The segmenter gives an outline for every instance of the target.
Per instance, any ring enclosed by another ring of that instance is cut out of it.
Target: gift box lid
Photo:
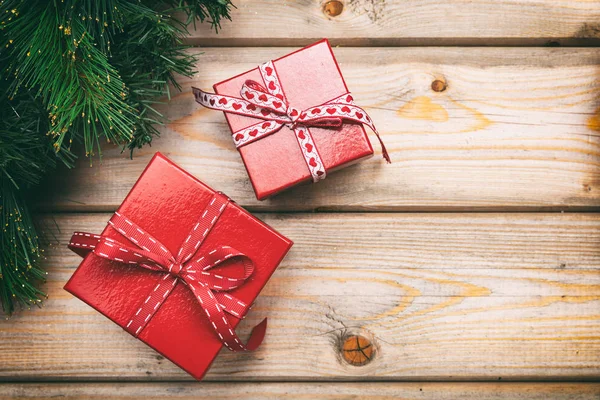
[[[156,153],[118,210],[165,245],[171,253],[175,254],[215,193],[216,192],[177,166],[160,153]],[[184,284],[178,284],[139,335],[139,339],[198,379],[202,378],[221,349],[222,344],[192,293]],[[165,274],[107,260],[89,252],[66,285],[65,289],[122,327],[126,325],[148,294]],[[197,255],[216,246],[228,245],[244,253],[254,262],[255,271],[245,284],[229,293],[248,304],[252,303],[291,247],[293,243],[234,203],[230,202],[196,253]],[[101,235],[123,242],[123,237],[108,224]],[[225,262],[222,268],[237,269],[236,260],[232,259]],[[239,323],[239,319],[227,316],[234,327]]]
[[[313,44],[277,59],[273,62],[286,97],[290,104],[301,110],[319,105],[349,92],[328,40],[324,39]],[[284,125],[278,132],[238,148],[258,199],[262,200],[300,183],[313,181],[293,130]],[[309,127],[311,135],[328,174],[373,156],[373,149],[363,125],[355,122],[344,121],[343,126],[336,128]],[[215,93],[239,98],[242,86],[249,79],[266,86],[257,67],[241,74],[213,85]],[[257,123],[260,119],[224,112],[232,133]]]

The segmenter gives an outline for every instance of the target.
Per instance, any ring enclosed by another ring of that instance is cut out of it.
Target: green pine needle
[[[40,133],[47,129],[48,121],[45,110],[29,93],[23,92],[9,101],[6,95],[6,81],[0,81],[0,108],[0,225],[1,229],[0,248],[0,301],[6,314],[12,314],[16,304],[27,305],[38,304],[43,293],[34,285],[45,277],[45,273],[38,267],[41,254],[38,238],[26,203],[23,198],[27,193],[26,189],[38,183],[46,170],[54,167],[56,160],[48,137]],[[68,162],[71,158],[65,153],[68,158],[63,161]]]
[[[45,280],[45,273],[40,269],[39,264],[41,253],[39,246],[39,241],[28,210],[15,187],[5,178],[0,178],[0,188],[2,195],[0,206],[0,224],[2,224],[2,233],[0,241],[0,301],[5,312],[9,315],[14,311],[16,304],[25,305],[39,305],[44,294],[37,287],[37,282]]]
[[[28,210],[27,197],[38,182],[52,170],[57,160],[71,167],[76,156],[71,151],[71,144],[81,142],[91,161],[94,156],[101,156],[101,145],[105,140],[120,145],[132,151],[150,143],[159,133],[157,126],[166,122],[155,106],[170,97],[169,87],[179,88],[174,75],[193,76],[196,59],[182,43],[189,24],[207,21],[217,30],[223,18],[230,19],[229,11],[233,4],[228,0],[0,0],[0,222],[3,228],[0,243],[0,301],[5,312],[12,313],[17,305],[38,304],[43,295],[34,284],[45,277],[39,266],[41,255],[38,238]]]

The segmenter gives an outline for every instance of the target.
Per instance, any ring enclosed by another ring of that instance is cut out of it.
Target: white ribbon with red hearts
[[[301,111],[291,106],[285,96],[273,63],[270,61],[258,67],[266,88],[254,81],[246,81],[241,90],[241,98],[223,95],[211,94],[194,87],[192,88],[197,102],[208,108],[255,118],[263,120],[233,133],[233,139],[237,148],[246,145],[278,131],[281,127],[286,126],[293,130],[314,182],[324,179],[326,175],[325,167],[308,127],[332,127],[341,126],[344,120],[349,120],[361,123],[370,127],[376,135],[381,145],[384,158],[387,162],[391,162],[386,149],[371,119],[363,109],[355,105],[352,95],[348,93],[322,104]]]

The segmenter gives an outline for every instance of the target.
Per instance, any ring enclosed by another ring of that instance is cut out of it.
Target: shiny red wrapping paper
[[[177,251],[215,192],[157,152],[118,210],[160,241],[173,253]],[[140,334],[138,338],[189,373],[198,380],[202,378],[221,349],[222,344],[192,293],[185,285],[179,283]],[[144,299],[165,273],[153,272],[139,267],[125,265],[107,260],[90,253],[84,259],[64,288],[123,328]],[[290,241],[231,201],[197,252],[221,245],[233,246],[251,258],[255,266],[254,274],[240,288],[228,292],[251,305],[293,244]],[[101,235],[117,240],[123,240],[122,236],[108,224]],[[230,315],[231,325],[236,326],[240,320]],[[223,265],[234,270],[237,266]],[[225,263],[236,264],[233,259]]]
[[[303,109],[321,104],[349,92],[328,41],[324,39],[316,43],[273,61],[283,89],[290,104],[299,109]],[[301,183],[313,181],[293,131],[285,125],[281,130],[254,142],[238,148],[258,199],[261,200]],[[373,155],[373,150],[366,132],[360,123],[345,122],[340,128],[325,128],[311,127],[310,131],[328,173],[356,163]],[[215,93],[238,97],[243,84],[248,79],[265,84],[257,67],[244,73],[214,85]],[[251,117],[225,113],[226,118],[232,133],[261,121]]]

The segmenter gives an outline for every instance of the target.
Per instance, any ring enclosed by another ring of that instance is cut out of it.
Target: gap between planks
[[[497,380],[568,381],[597,380],[600,375],[600,270],[600,214],[445,214],[322,214],[274,215],[258,215],[284,235],[294,238],[296,244],[260,295],[251,314],[241,323],[239,331],[245,338],[250,328],[265,316],[271,320],[267,340],[257,352],[250,354],[221,353],[207,376],[208,380],[268,381],[294,380],[493,381]],[[72,231],[100,232],[110,215],[93,214],[47,215],[44,225],[56,239],[46,251],[45,268],[50,272],[45,287],[50,296],[43,308],[19,313],[8,322],[0,321],[2,363],[0,367],[0,380],[144,380],[189,379],[183,372],[61,288],[81,260],[65,247]],[[362,334],[377,344],[377,354],[371,363],[361,367],[348,366],[340,358],[339,343],[346,334]],[[28,343],[28,352],[22,352],[22,343]]]
[[[153,142],[153,147],[139,150],[132,161],[116,147],[106,146],[102,165],[89,166],[89,159],[80,159],[74,171],[59,170],[46,183],[48,195],[38,196],[41,209],[48,211],[112,211],[117,208],[155,151],[161,151],[208,185],[226,193],[241,205],[253,211],[410,211],[597,211],[600,206],[600,109],[597,101],[600,91],[600,53],[593,49],[457,48],[334,48],[349,87],[358,101],[376,121],[395,163],[386,166],[377,153],[374,158],[332,174],[324,182],[295,188],[263,202],[256,201],[244,167],[233,145],[222,113],[203,109],[195,103],[190,92],[192,85],[207,89],[214,83],[289,52],[289,48],[209,48],[200,57],[198,74],[192,79],[179,80],[184,90],[160,109],[172,122],[161,129],[162,135]],[[430,86],[436,78],[446,80],[447,90],[437,93]]]
[[[176,382],[162,383],[157,382],[140,384],[135,383],[107,382],[105,383],[42,383],[0,384],[0,399],[18,397],[22,399],[33,398],[53,398],[58,397],[66,399],[100,398],[127,399],[171,398],[176,399],[226,399],[240,397],[248,400],[305,398],[306,399],[338,399],[359,398],[368,400],[397,399],[444,400],[474,398],[481,400],[514,400],[518,399],[539,400],[597,400],[600,395],[600,383],[546,383],[542,384],[528,383],[394,383],[372,382],[354,383],[347,382],[327,383],[312,382],[226,383],[180,383]]]
[[[232,21],[224,21],[218,34],[207,24],[198,24],[187,39],[188,43],[206,46],[301,46],[324,37],[330,38],[334,44],[357,46],[396,46],[497,45],[512,46],[569,45],[600,45],[600,1],[545,0],[528,1],[500,0],[458,0],[443,2],[432,0],[386,0],[337,0],[337,15],[325,12],[327,0],[282,1],[250,0],[233,0],[238,7],[232,10]]]
[[[533,37],[529,38],[454,38],[421,38],[328,38],[332,46],[339,47],[403,47],[426,48],[449,47],[463,47],[467,48],[478,47],[521,48],[538,48],[542,47],[553,48],[559,47],[566,48],[597,48],[600,44],[600,38],[574,38],[564,37],[554,38],[550,37],[544,38]],[[312,36],[305,38],[286,38],[282,39],[266,38],[227,38],[187,37],[183,40],[184,44],[200,49],[226,47],[237,48],[257,47],[274,48],[281,47],[294,48],[303,47],[327,37]]]

